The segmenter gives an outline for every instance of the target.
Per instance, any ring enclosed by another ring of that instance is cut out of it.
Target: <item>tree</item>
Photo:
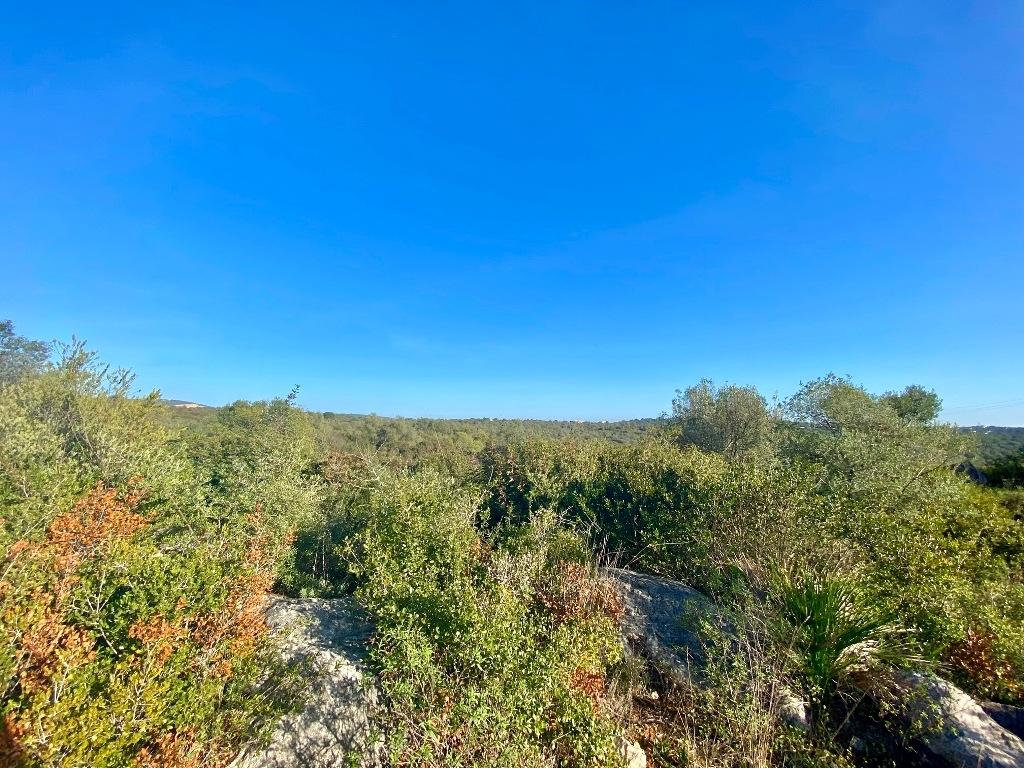
[[[901,393],[889,392],[883,395],[879,400],[893,409],[900,418],[908,422],[926,424],[935,420],[941,408],[941,400],[935,392],[918,385],[909,385]]]
[[[9,384],[27,374],[41,371],[49,358],[50,350],[49,345],[43,342],[30,340],[15,333],[12,321],[4,320],[0,322],[0,386]]]
[[[985,472],[989,483],[995,486],[1016,487],[1024,487],[1024,448],[1016,453],[995,460],[985,467]]]
[[[848,379],[830,375],[808,382],[784,404],[783,409],[790,422],[783,444],[784,454],[819,466],[828,488],[848,501],[858,497],[876,507],[894,503],[923,486],[928,474],[958,465],[967,454],[969,441],[953,427],[929,423],[928,408],[937,408],[928,396],[933,394],[919,387],[908,387],[904,392],[909,397],[897,401],[906,409],[902,414],[892,405],[891,394],[874,396]]]
[[[766,445],[772,432],[773,419],[766,401],[755,388],[728,385],[717,389],[709,379],[704,379],[684,392],[677,391],[673,402],[673,414],[680,443],[695,446],[703,450],[721,453],[731,458],[749,453]]]
[[[816,434],[827,434],[837,438],[841,437],[846,429],[876,431],[892,419],[885,413],[879,412],[874,400],[868,392],[845,378],[830,373],[823,377],[806,383],[783,405],[786,414],[794,424]]]

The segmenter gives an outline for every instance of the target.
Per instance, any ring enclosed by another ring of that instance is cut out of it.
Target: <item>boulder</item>
[[[709,623],[727,636],[734,635],[734,630],[721,616],[715,605],[706,595],[679,581],[616,568],[607,568],[604,575],[615,583],[624,604],[623,633],[674,685],[702,684],[704,668],[706,664],[706,640],[700,635],[700,625]],[[805,702],[788,689],[780,688],[776,693],[778,710],[784,722],[806,733],[810,727],[809,712]]]
[[[348,599],[294,599],[272,596],[268,601],[266,613],[269,626],[279,631],[282,652],[288,660],[303,660],[311,665],[305,707],[299,712],[280,720],[267,747],[246,749],[231,763],[231,768],[323,768],[349,764],[375,765],[378,761],[369,746],[369,712],[375,700],[375,693],[362,663],[372,628]]]
[[[696,625],[702,619],[714,620],[717,615],[713,602],[702,593],[681,582],[616,568],[607,568],[605,574],[616,586],[624,604],[623,632],[627,639],[639,647],[661,672],[676,684],[687,684],[699,675],[706,663],[704,644]]]
[[[996,722],[975,699],[951,683],[935,676],[918,673],[905,673],[900,681],[906,691],[910,717],[922,720],[928,729],[923,738],[925,745],[930,753],[956,768],[1024,768],[1024,741]]]
[[[623,761],[625,768],[646,768],[647,764],[646,754],[641,747],[637,743],[622,737],[619,744],[619,754]]]
[[[982,703],[983,710],[1000,725],[1019,737],[1024,738],[1024,708],[1016,706],[987,701]]]

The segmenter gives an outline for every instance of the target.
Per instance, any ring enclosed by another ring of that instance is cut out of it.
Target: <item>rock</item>
[[[375,700],[375,694],[362,664],[371,629],[348,599],[292,599],[273,596],[269,599],[266,614],[271,627],[282,632],[281,646],[284,656],[290,660],[309,660],[312,668],[306,704],[301,712],[283,718],[276,728],[267,748],[246,750],[233,761],[230,768],[327,768],[345,764],[354,757],[357,764],[375,765],[378,760],[368,747],[369,711]]]
[[[857,736],[851,738],[849,746],[853,753],[861,755],[865,755],[869,753],[869,746],[863,739]]]
[[[1000,725],[1019,737],[1024,738],[1024,708],[1016,706],[991,702],[981,702],[982,709]]]
[[[700,623],[710,624],[728,637],[736,635],[734,629],[723,619],[713,602],[705,595],[680,581],[643,574],[623,569],[607,568],[604,575],[615,583],[624,603],[623,633],[675,685],[701,684],[706,663],[706,639],[700,635]],[[776,705],[784,722],[804,732],[811,730],[807,704],[790,691],[781,687],[776,693]]]
[[[606,576],[615,582],[625,605],[623,633],[675,685],[702,685],[702,670],[707,662],[704,641],[699,633],[701,620],[729,636],[735,632],[722,618],[709,598],[681,582],[620,569],[607,569]],[[922,721],[931,727],[922,739],[930,753],[945,765],[961,768],[1024,768],[1024,740],[1010,730],[1021,727],[1024,713],[1020,708],[994,704],[986,705],[989,711],[956,686],[935,676],[907,672],[899,679],[908,699],[908,719]],[[807,704],[789,690],[780,689],[775,703],[781,718],[790,725],[806,732],[810,730]]]
[[[616,585],[624,603],[623,631],[627,638],[641,648],[644,654],[675,684],[688,684],[699,674],[706,663],[704,643],[695,626],[701,618],[715,620],[717,613],[713,602],[702,593],[681,582],[642,574],[623,569],[609,568],[605,573]]]
[[[646,768],[647,764],[646,754],[638,744],[622,737],[619,743],[619,754],[622,758],[624,762],[625,768]]]
[[[927,749],[934,755],[957,768],[1022,768],[1024,764],[1024,741],[997,723],[976,700],[952,684],[933,675],[906,672],[900,680],[908,694],[909,713],[931,727],[923,737]]]
[[[811,728],[809,704],[787,688],[780,686],[775,693],[777,710],[782,721],[791,727],[808,734]]]

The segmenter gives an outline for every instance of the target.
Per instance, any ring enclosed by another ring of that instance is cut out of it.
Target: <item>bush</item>
[[[371,494],[366,526],[347,547],[352,571],[360,581],[358,593],[376,618],[377,630],[373,652],[389,713],[388,746],[395,764],[462,765],[548,764],[601,765],[617,762],[614,726],[602,708],[605,670],[620,654],[614,620],[615,600],[593,581],[588,568],[562,553],[579,549],[567,545],[565,533],[543,521],[507,528],[490,540],[477,533],[479,510],[475,496],[429,468],[414,474],[398,472],[385,475]]]
[[[488,449],[481,459],[481,475],[486,479],[487,495],[484,502],[492,521],[528,522],[538,510],[553,510],[562,520],[586,533],[593,548],[634,567],[639,564],[653,569],[671,570],[693,545],[694,521],[709,510],[718,508],[722,479],[728,465],[722,457],[692,449],[681,451],[663,439],[653,438],[626,446],[595,442],[588,443],[545,441],[514,442],[504,447]]]
[[[799,407],[814,426],[789,435],[780,456],[757,454],[735,460],[650,439],[628,446],[547,442],[516,443],[486,451],[481,462],[487,490],[485,504],[492,520],[528,521],[540,509],[551,508],[563,519],[587,532],[593,547],[626,564],[684,579],[729,606],[750,593],[770,592],[770,574],[782,567],[794,567],[810,575],[829,573],[852,580],[880,610],[914,632],[928,658],[947,664],[955,679],[974,692],[1008,701],[1019,701],[1024,670],[1024,596],[1024,528],[1014,491],[994,491],[974,485],[950,469],[958,439],[946,430],[906,418],[858,389],[828,381],[810,386]],[[985,665],[964,664],[979,646],[973,638],[987,637]]]
[[[254,504],[229,516],[212,507],[201,475],[168,432],[152,419],[157,397],[129,398],[130,377],[108,374],[79,348],[73,348],[60,364],[41,373],[24,376],[0,390],[0,536],[5,554],[0,569],[0,677],[3,693],[2,761],[36,766],[107,765],[220,765],[231,759],[242,742],[260,734],[294,699],[291,678],[268,643],[261,613],[262,599],[276,574],[274,527]]]
[[[910,635],[893,615],[887,615],[871,603],[871,598],[859,581],[849,576],[821,575],[802,569],[795,572],[780,571],[775,576],[773,584],[781,615],[789,625],[792,637],[788,644],[804,689],[810,700],[814,725],[821,731],[824,725],[828,707],[843,688],[878,689],[889,684],[892,670],[923,664]]]

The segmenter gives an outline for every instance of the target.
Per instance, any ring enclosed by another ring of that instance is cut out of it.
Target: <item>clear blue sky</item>
[[[315,409],[409,415],[613,418],[655,415],[669,408],[673,390],[706,376],[786,395],[807,379],[834,370],[879,391],[917,382],[936,388],[961,423],[1024,424],[1024,6],[1017,2],[881,3],[504,3],[152,4],[7,4],[0,22],[0,312],[31,338],[84,337],[108,360],[135,369],[140,387],[212,404],[284,394],[300,383],[302,404]]]

